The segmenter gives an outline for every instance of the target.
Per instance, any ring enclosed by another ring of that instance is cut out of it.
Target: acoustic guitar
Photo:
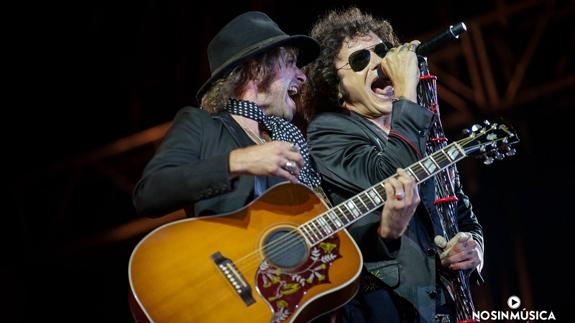
[[[383,206],[386,201],[383,181],[330,209],[322,201],[315,193],[303,185],[286,183],[276,185],[244,208],[228,214],[186,219],[163,225],[150,233],[135,247],[129,262],[129,281],[135,302],[147,320],[154,322],[306,322],[349,301],[358,290],[358,279],[362,266],[362,256],[356,244],[345,228],[367,214]],[[466,138],[459,140],[406,168],[419,184],[443,169],[468,156],[481,155],[488,161],[515,153],[510,145],[518,141],[517,136],[506,125],[492,124],[484,127],[474,126]]]

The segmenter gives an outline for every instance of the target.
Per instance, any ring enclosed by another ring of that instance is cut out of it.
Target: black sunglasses
[[[348,59],[348,63],[336,69],[339,70],[349,65],[353,71],[357,72],[363,70],[369,63],[371,59],[371,51],[376,52],[374,53],[382,59],[386,54],[394,46],[388,42],[383,42],[372,46],[355,51],[351,54]]]

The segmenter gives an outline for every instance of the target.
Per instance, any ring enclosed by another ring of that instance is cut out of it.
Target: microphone
[[[452,25],[446,30],[436,35],[429,40],[425,42],[423,42],[416,48],[415,53],[421,56],[426,56],[435,50],[441,45],[450,40],[458,39],[460,34],[461,34],[467,30],[466,25],[462,22],[455,25]]]

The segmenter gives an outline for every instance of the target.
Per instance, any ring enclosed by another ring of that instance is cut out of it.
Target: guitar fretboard
[[[311,220],[303,224],[299,228],[300,232],[307,240],[311,246],[316,244],[346,227],[358,220],[362,217],[385,204],[385,198],[386,194],[384,188],[385,180],[378,183],[364,191],[341,203]],[[466,157],[466,154],[458,142],[453,142],[452,144],[413,164],[405,170],[412,175],[418,184],[424,181],[449,166]]]

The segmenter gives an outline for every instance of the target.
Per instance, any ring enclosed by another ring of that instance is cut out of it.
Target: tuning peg
[[[483,123],[485,126],[490,126],[491,124],[488,120],[484,120]]]
[[[514,156],[516,154],[516,150],[514,148],[510,148],[505,154],[507,156]]]
[[[496,152],[494,156],[496,158],[494,159],[500,160],[504,159],[505,155],[501,154],[500,152]]]
[[[507,145],[503,144],[500,148],[500,152],[505,154],[507,156],[514,156],[516,154],[516,150]]]
[[[486,165],[489,165],[493,163],[494,159],[491,157],[486,155],[485,157],[484,155],[484,159],[483,163]]]
[[[474,124],[471,128],[472,131],[475,132],[476,132],[483,128],[482,126],[478,124]]]
[[[463,129],[463,134],[467,136],[472,134],[473,132],[472,130],[468,129]]]

